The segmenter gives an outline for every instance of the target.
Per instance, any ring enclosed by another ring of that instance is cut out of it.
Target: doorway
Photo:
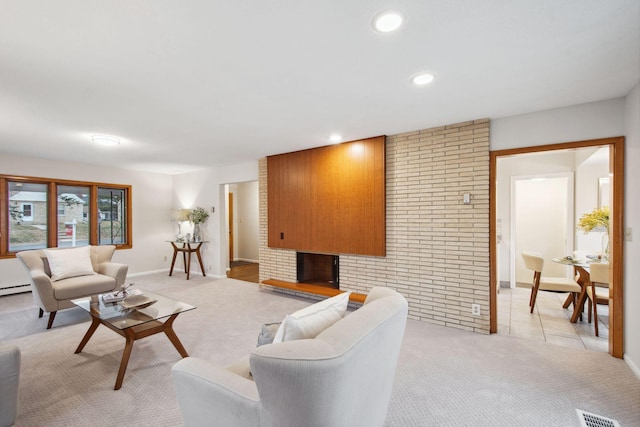
[[[511,213],[509,222],[511,226],[510,236],[511,240],[510,263],[510,288],[515,288],[517,283],[530,283],[531,274],[524,264],[521,255],[522,251],[533,251],[545,254],[567,255],[573,252],[573,239],[566,238],[562,239],[557,236],[568,236],[571,232],[573,221],[573,173],[562,173],[554,174],[548,173],[530,176],[511,176]],[[566,276],[568,271],[566,267],[559,264],[547,262],[545,266],[545,274],[551,276]]]
[[[498,160],[523,154],[560,152],[589,148],[593,151],[599,147],[606,147],[609,155],[608,170],[610,181],[610,250],[611,276],[610,281],[613,295],[609,308],[609,330],[608,345],[609,353],[616,357],[623,357],[623,341],[622,248],[623,226],[624,154],[624,137],[602,139],[498,151],[490,152],[490,315],[490,333],[498,333],[498,291],[503,284],[498,266],[504,270],[504,264],[498,260],[505,255],[506,250],[511,257],[512,246],[509,239],[505,239],[502,234],[509,228],[503,225],[504,213],[500,213],[497,202],[498,196],[501,192],[498,187]],[[577,180],[574,184],[576,191],[574,200],[579,201],[580,184]],[[568,233],[569,247],[579,238]],[[576,208],[575,213],[579,214],[585,210]]]
[[[227,277],[258,283],[259,278],[259,193],[257,181],[232,183],[224,185],[226,207],[225,208],[226,213],[227,259]]]

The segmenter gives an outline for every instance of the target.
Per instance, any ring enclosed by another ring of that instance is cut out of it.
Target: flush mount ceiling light
[[[399,12],[395,11],[384,11],[376,14],[373,18],[371,24],[373,29],[378,32],[385,33],[392,32],[400,28],[403,24],[405,20],[403,15]]]
[[[97,143],[103,145],[112,146],[119,145],[120,143],[120,139],[116,137],[107,135],[92,135],[91,138],[92,142]]]
[[[435,77],[436,76],[432,73],[428,72],[421,72],[416,74],[411,77],[411,82],[416,85],[419,86],[424,86],[429,84],[434,81]]]
[[[338,134],[332,134],[329,138],[330,142],[334,143],[338,143],[342,141],[342,136]]]

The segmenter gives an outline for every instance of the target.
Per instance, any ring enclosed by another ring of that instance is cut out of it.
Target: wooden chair
[[[541,275],[544,263],[544,260],[540,254],[535,252],[523,251],[521,255],[524,261],[526,267],[534,272],[532,287],[529,304],[530,308],[530,313],[533,313],[538,290],[542,290],[564,292],[569,292],[569,297],[563,308],[567,308],[571,302],[575,310],[576,299],[576,295],[582,291],[582,287],[573,278],[559,277],[546,277]]]
[[[592,312],[592,306],[593,308],[593,315],[595,327],[595,335],[599,337],[598,325],[597,304],[609,304],[610,293],[609,280],[610,265],[607,263],[592,263],[590,266],[590,284],[587,288],[588,304],[588,321],[591,322]]]

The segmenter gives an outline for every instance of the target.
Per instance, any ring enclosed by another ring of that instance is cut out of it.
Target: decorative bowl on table
[[[158,301],[154,300],[147,296],[140,294],[135,295],[130,295],[126,297],[122,300],[122,304],[123,308],[128,309],[139,309],[147,307]]]

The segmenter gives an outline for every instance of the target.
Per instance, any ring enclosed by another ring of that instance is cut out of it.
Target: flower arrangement
[[[597,209],[596,209],[590,213],[584,214],[581,217],[578,223],[577,228],[583,231],[585,234],[596,229],[600,228],[604,228],[604,230],[595,230],[598,231],[604,231],[609,232],[609,215],[610,213],[608,205]]]
[[[199,224],[205,222],[209,216],[209,214],[204,208],[200,207],[197,207],[191,211],[189,215],[189,220],[195,224]]]

